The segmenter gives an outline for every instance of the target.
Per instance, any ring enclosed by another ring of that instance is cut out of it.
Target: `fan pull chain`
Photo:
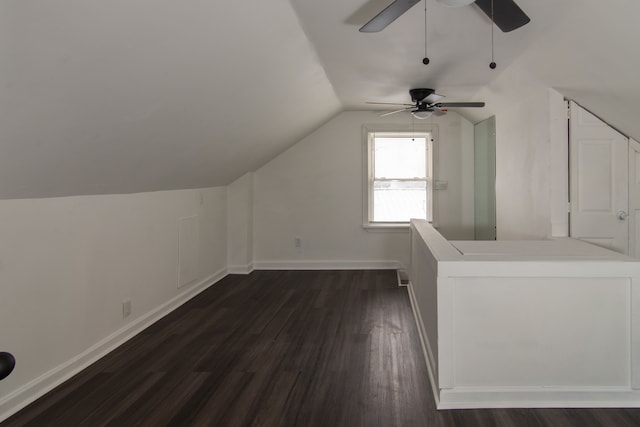
[[[427,0],[424,0],[424,29],[425,49],[425,53],[424,57],[422,61],[424,65],[428,65],[430,61],[427,55]]]
[[[494,2],[495,1],[491,0],[491,61],[490,65],[489,65],[492,70],[496,68],[498,66],[497,65],[494,59],[494,6]]]
[[[415,118],[412,113],[411,118],[412,116],[412,141],[415,141]]]

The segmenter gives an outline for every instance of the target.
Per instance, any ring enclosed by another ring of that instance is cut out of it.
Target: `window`
[[[367,174],[367,203],[365,219],[365,226],[391,226],[406,225],[413,218],[432,220],[432,133],[427,131],[417,132],[380,132],[366,131],[368,163]]]

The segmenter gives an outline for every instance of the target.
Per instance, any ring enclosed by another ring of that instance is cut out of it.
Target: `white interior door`
[[[629,221],[627,217],[629,208],[628,177],[629,142],[627,138],[575,103],[571,102],[570,109],[570,231],[572,237],[578,238],[627,254],[629,250]]]
[[[640,257],[640,143],[630,138],[629,143],[629,231],[629,255],[636,257]]]

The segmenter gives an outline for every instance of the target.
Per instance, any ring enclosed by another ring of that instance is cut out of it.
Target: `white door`
[[[629,250],[628,206],[628,177],[629,142],[627,138],[575,103],[571,102],[570,107],[570,232],[572,237],[581,239],[627,254]]]
[[[640,143],[630,138],[629,143],[629,231],[629,255],[636,257],[640,257]]]

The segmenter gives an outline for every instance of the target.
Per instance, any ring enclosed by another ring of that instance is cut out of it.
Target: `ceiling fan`
[[[437,0],[438,2],[448,6],[462,6],[474,3],[504,32],[510,32],[530,22],[530,19],[515,2],[514,0],[474,0]],[[422,0],[394,0],[393,2],[362,27],[360,28],[359,32],[379,32],[416,4]]]
[[[368,104],[387,105],[394,105],[403,106],[403,108],[387,112],[381,115],[381,117],[405,111],[410,111],[415,118],[422,119],[428,118],[432,114],[441,115],[445,113],[447,108],[485,107],[485,102],[438,102],[445,97],[435,93],[434,89],[426,88],[416,88],[409,91],[411,98],[414,104],[390,103],[367,102]]]

